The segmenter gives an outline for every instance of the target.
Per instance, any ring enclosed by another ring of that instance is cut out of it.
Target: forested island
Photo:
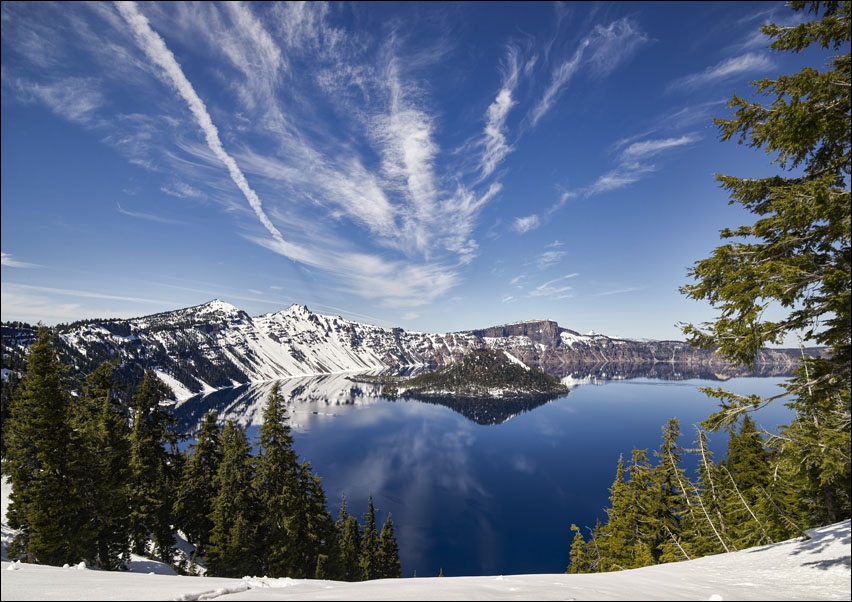
[[[422,374],[403,380],[398,379],[383,386],[383,395],[392,398],[403,396],[414,398],[431,398],[451,395],[456,398],[473,399],[496,399],[507,400],[552,398],[568,392],[568,387],[552,376],[543,371],[528,365],[501,350],[491,349],[479,349],[471,352],[458,361],[435,371]]]

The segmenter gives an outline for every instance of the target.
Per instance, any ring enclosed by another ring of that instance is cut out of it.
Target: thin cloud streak
[[[184,223],[177,220],[173,220],[168,218],[165,218],[151,214],[139,212],[135,212],[124,209],[121,205],[117,203],[118,211],[122,214],[131,217],[160,223],[171,224],[177,224]]]
[[[2,251],[2,259],[0,260],[0,264],[5,267],[22,268],[39,268],[44,267],[37,264],[26,262],[21,261],[13,259],[12,255]]]
[[[694,143],[698,140],[698,137],[690,135],[685,135],[677,138],[673,138],[650,140],[634,143],[627,147],[622,154],[623,159],[628,160],[640,160],[649,156],[655,155],[666,150]]]
[[[531,126],[535,127],[542,118],[554,105],[562,91],[581,68],[588,66],[590,77],[599,79],[607,76],[621,64],[633,56],[638,49],[649,39],[627,18],[612,22],[606,26],[597,25],[590,34],[580,42],[571,58],[560,63],[551,73],[551,81],[541,98],[531,111],[529,117]]]
[[[754,53],[747,53],[742,55],[728,59],[708,68],[703,72],[686,76],[675,81],[668,86],[669,91],[681,89],[691,90],[729,77],[746,73],[765,71],[774,67],[772,60],[762,54]]]
[[[171,302],[164,300],[150,299],[138,297],[105,294],[88,291],[83,291],[71,289],[29,285],[17,283],[4,283],[4,287],[11,287],[30,291],[64,295],[68,296],[84,298],[146,303],[151,304],[169,305]]]
[[[183,73],[173,54],[167,47],[161,37],[152,30],[146,17],[139,12],[134,2],[116,2],[116,7],[131,28],[137,41],[148,57],[162,68],[169,81],[189,107],[204,135],[208,145],[213,152],[225,165],[231,178],[244,195],[262,224],[277,242],[281,243],[280,247],[285,247],[283,237],[264,212],[259,198],[249,185],[244,175],[240,170],[235,161],[225,150],[218,135],[218,131],[201,100]]]
[[[572,273],[546,282],[540,285],[528,293],[527,297],[545,297],[556,300],[570,298],[574,296],[572,287],[565,285],[558,285],[563,281],[573,278],[579,275],[578,273]]]

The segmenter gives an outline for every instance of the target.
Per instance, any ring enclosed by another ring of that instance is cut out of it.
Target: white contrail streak
[[[226,152],[218,135],[218,131],[206,109],[204,104],[184,74],[173,54],[159,35],[152,30],[146,17],[139,12],[135,2],[115,2],[117,9],[132,29],[138,43],[149,58],[156,64],[161,67],[179,95],[183,98],[203,132],[208,146],[227,168],[231,178],[244,195],[260,221],[282,248],[287,246],[281,234],[265,213],[259,198],[249,185],[244,175],[233,158]]]

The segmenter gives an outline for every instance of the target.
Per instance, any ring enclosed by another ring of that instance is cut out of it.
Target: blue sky
[[[314,311],[376,325],[442,333],[532,319],[551,319],[568,328],[634,338],[682,339],[677,323],[711,320],[713,309],[681,295],[688,268],[719,245],[718,230],[754,221],[718,187],[714,173],[760,178],[778,171],[764,151],[721,141],[711,118],[729,116],[726,102],[735,94],[751,98],[753,80],[825,65],[827,53],[775,54],[758,28],[764,22],[792,24],[799,17],[781,2],[545,2],[147,3],[2,2],[2,319],[52,324],[96,317],[135,317],[220,299],[257,316],[302,303]]]

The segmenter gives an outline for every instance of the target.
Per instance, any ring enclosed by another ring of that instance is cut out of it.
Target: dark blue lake
[[[649,458],[660,445],[663,425],[672,417],[680,419],[682,447],[691,448],[696,440],[696,426],[718,408],[718,402],[699,391],[700,386],[720,387],[740,393],[779,394],[783,378],[734,378],[726,381],[633,379],[577,386],[569,394],[531,409],[517,407],[511,416],[497,415],[478,422],[462,414],[479,415],[477,408],[456,408],[410,400],[389,401],[381,396],[379,385],[355,383],[340,375],[321,377],[281,381],[283,395],[291,401],[290,412],[295,451],[319,474],[335,520],[343,493],[350,513],[361,518],[372,493],[380,527],[391,512],[404,576],[461,576],[565,572],[573,533],[569,526],[577,523],[586,537],[598,518],[603,522],[619,455],[629,461],[633,448],[649,449]],[[198,423],[207,410],[216,409],[222,422],[230,417],[248,428],[247,433],[254,442],[270,385],[246,386],[187,401],[175,412],[186,427]],[[753,415],[759,425],[773,432],[793,416],[780,400]],[[724,433],[708,434],[715,460],[724,457],[727,441]],[[698,457],[691,453],[684,458],[684,467],[692,477]]]

